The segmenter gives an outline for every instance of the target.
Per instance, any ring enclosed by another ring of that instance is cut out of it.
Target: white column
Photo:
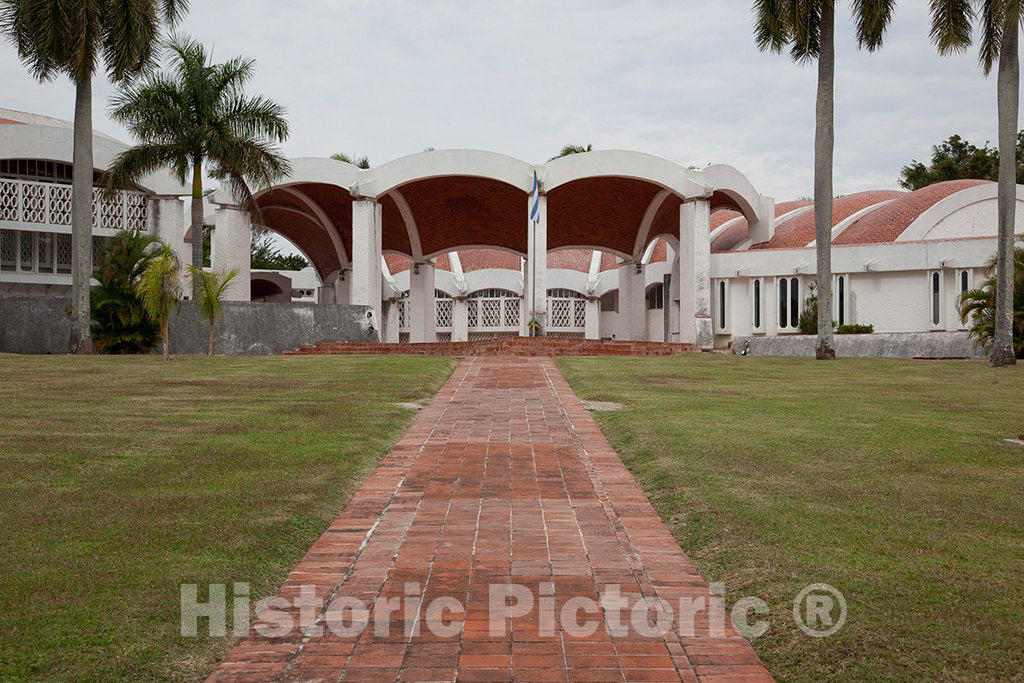
[[[235,206],[223,205],[215,210],[215,223],[212,239],[212,267],[215,272],[227,272],[235,269],[239,271],[226,290],[224,299],[228,301],[250,301],[250,285],[251,239],[252,229],[249,212]]]
[[[619,277],[619,312],[618,317],[619,327],[616,339],[626,341],[641,341],[646,340],[646,299],[644,267],[629,261],[619,265],[618,271]]]
[[[386,317],[384,329],[384,342],[391,344],[397,344],[400,340],[400,313],[399,309],[400,303],[400,299],[396,298],[392,298],[387,301],[386,312]]]
[[[679,288],[680,310],[680,342],[694,344],[703,349],[712,349],[714,341],[710,305],[710,203],[706,198],[682,203],[680,210],[680,248],[679,252],[680,268]]]
[[[468,341],[468,302],[465,296],[456,296],[453,302],[453,323],[451,337],[452,342],[461,342]]]
[[[335,304],[335,287],[332,285],[318,287],[318,303],[324,305]]]
[[[527,227],[528,233],[528,249],[524,287],[524,302],[523,313],[526,323],[535,318],[540,320],[546,330],[547,322],[547,291],[546,282],[547,260],[547,212],[546,195],[540,195],[539,223],[528,219]],[[530,208],[530,199],[528,195],[528,217]]]
[[[588,297],[586,302],[585,317],[585,338],[589,340],[600,340],[600,299],[597,297]]]
[[[191,263],[192,258],[191,245],[185,242],[186,227],[185,223],[184,202],[176,197],[158,197],[150,201],[150,216],[152,233],[158,238],[169,245],[177,256],[182,265],[182,279],[183,291],[190,293],[191,289],[187,285],[188,273],[187,268]]]
[[[351,300],[350,286],[351,280],[351,272],[347,267],[342,270],[334,284],[335,292],[334,299],[336,303],[349,304]]]
[[[429,263],[414,263],[410,273],[410,291],[409,298],[411,309],[409,343],[436,342],[436,329],[435,275],[433,265]]]
[[[373,310],[375,327],[380,330],[381,310],[381,216],[381,206],[373,199],[358,197],[352,203],[353,236],[352,240],[351,271],[349,275],[349,302],[354,305],[370,306]]]

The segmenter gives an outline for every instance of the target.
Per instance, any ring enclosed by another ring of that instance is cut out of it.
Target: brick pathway
[[[575,633],[559,615],[569,597],[597,598],[615,584],[631,606],[644,596],[659,596],[675,607],[681,598],[705,597],[718,603],[550,359],[487,357],[466,359],[360,489],[345,510],[294,569],[277,595],[294,603],[301,586],[316,586],[316,597],[306,609],[333,624],[351,623],[351,611],[341,609],[354,598],[370,606],[376,598],[404,598],[401,607],[383,619],[374,618],[360,635],[329,627],[312,636],[299,631],[278,639],[253,634],[238,642],[209,680],[480,681],[621,681],[772,680],[746,641],[728,625],[725,632],[710,636],[708,611],[696,614],[694,635],[678,635],[678,624],[665,635],[645,635],[635,629],[612,633],[605,621],[590,635]],[[492,633],[488,619],[491,586],[526,585],[537,600],[529,613],[496,621],[503,633]],[[430,632],[427,606],[440,596],[455,598],[466,612],[454,615],[457,635]],[[422,603],[405,598],[409,582],[423,588]],[[602,617],[579,612],[578,623]],[[390,626],[389,634],[374,634],[375,626]],[[277,614],[297,615],[301,605]],[[413,624],[420,626],[418,634],[407,635]],[[280,623],[263,614],[264,624]]]

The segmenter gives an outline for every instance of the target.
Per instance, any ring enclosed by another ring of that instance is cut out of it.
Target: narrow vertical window
[[[931,277],[932,314],[932,325],[939,325],[941,317],[940,300],[940,273],[934,272]]]
[[[844,325],[846,323],[845,316],[845,277],[841,275],[838,278],[837,295],[838,293],[838,321],[840,325]]]
[[[960,272],[960,294],[962,295],[968,291],[970,287],[970,280],[968,271],[965,270]]]
[[[800,305],[799,293],[799,279],[794,277],[790,281],[790,326],[796,329],[799,325]]]
[[[788,281],[785,277],[779,280],[779,328],[788,328],[788,304],[789,300],[788,295]]]
[[[753,325],[754,329],[760,329],[761,325],[761,280],[755,279],[753,282]]]
[[[725,329],[726,325],[726,284],[724,280],[719,282],[719,325],[720,329]]]

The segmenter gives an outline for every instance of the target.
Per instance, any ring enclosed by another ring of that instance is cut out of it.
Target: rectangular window
[[[845,289],[845,276],[841,275],[837,279],[837,298],[838,316],[837,316],[839,325],[843,325],[846,324]]]
[[[933,326],[938,326],[941,321],[941,274],[938,272],[933,272],[930,277],[931,287],[931,322]]]
[[[795,277],[790,279],[790,326],[795,329],[799,327],[800,304],[799,291],[799,279]]]
[[[727,328],[726,319],[726,282],[723,280],[719,282],[718,295],[719,328],[723,330]]]
[[[761,329],[761,280],[756,278],[753,282],[753,318],[752,323],[755,330]]]
[[[788,282],[788,278],[781,278],[778,283],[779,317],[779,327],[783,329],[788,328],[789,315],[788,314],[789,307]]]

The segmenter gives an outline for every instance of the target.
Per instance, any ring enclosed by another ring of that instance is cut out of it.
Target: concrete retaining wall
[[[940,358],[981,358],[985,356],[984,350],[976,346],[965,332],[931,332],[927,333],[906,333],[843,335],[835,335],[836,352],[839,357]],[[813,356],[817,337],[810,335],[785,335],[779,336],[740,337],[734,340],[733,350],[739,354],[749,342],[748,356]]]
[[[379,342],[378,326],[369,307],[345,305],[290,304],[225,302],[223,318],[215,324],[215,353],[227,355],[259,355],[274,354],[303,345],[329,341]],[[70,298],[57,297],[10,296],[0,298],[0,352],[39,354],[67,354],[70,332]],[[200,318],[197,305],[184,303],[172,319],[170,325],[171,352],[177,354],[200,354],[206,352],[208,327]]]

